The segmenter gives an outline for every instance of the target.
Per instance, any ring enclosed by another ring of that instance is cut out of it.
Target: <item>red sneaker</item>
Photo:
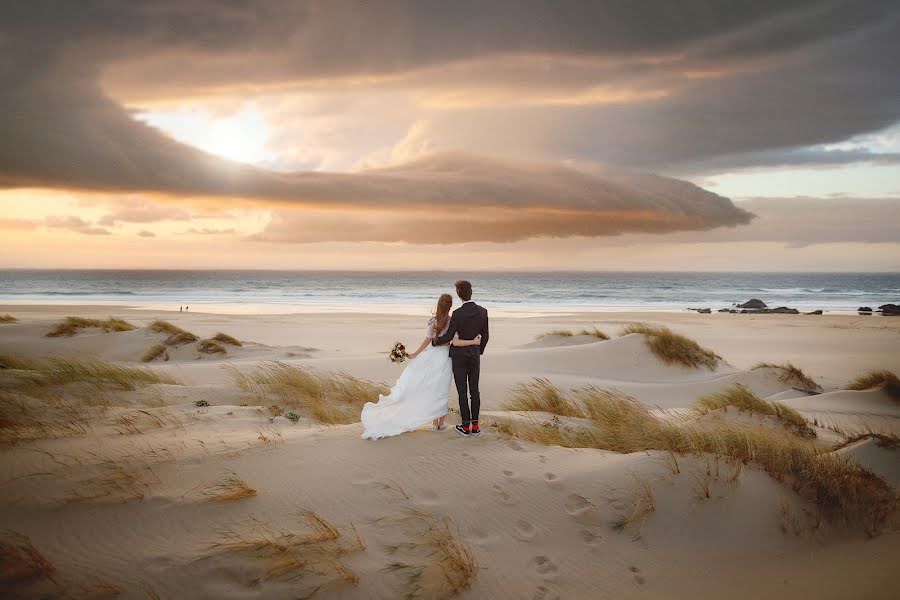
[[[481,434],[481,431],[478,424],[474,422],[471,426],[470,431],[470,435],[476,436]]]

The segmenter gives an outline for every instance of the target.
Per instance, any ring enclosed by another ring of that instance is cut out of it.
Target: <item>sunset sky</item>
[[[0,42],[0,268],[507,269],[650,270],[900,270],[900,4],[893,1],[536,1],[255,1],[169,0],[138,2],[3,2]]]

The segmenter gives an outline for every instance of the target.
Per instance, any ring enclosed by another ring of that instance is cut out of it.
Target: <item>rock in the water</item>
[[[891,303],[879,306],[879,310],[881,311],[883,315],[888,316],[900,315],[900,305]]]
[[[738,312],[734,309],[724,308],[718,310],[719,313],[734,313]]]
[[[749,309],[764,309],[768,306],[761,300],[754,298],[742,304],[738,304],[736,308]]]
[[[709,314],[711,313],[711,309],[709,308],[702,308],[697,311],[697,312],[701,314]]]
[[[862,306],[858,308],[858,312],[873,312],[872,307]]]
[[[777,307],[777,308],[764,311],[764,312],[776,314],[799,314],[799,310],[797,309],[786,307]]]
[[[822,315],[823,313],[823,312],[820,308],[819,310],[815,310],[804,314],[811,315]]]

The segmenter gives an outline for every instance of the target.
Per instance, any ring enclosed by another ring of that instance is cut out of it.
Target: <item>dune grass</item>
[[[890,484],[847,457],[830,452],[789,431],[760,425],[752,426],[722,422],[701,423],[669,415],[659,416],[638,401],[620,392],[587,386],[566,394],[559,392],[566,402],[579,405],[593,422],[591,426],[571,427],[550,421],[544,423],[498,419],[494,424],[500,431],[532,442],[570,447],[588,447],[627,453],[653,450],[689,455],[709,455],[757,465],[778,481],[788,482],[795,490],[816,503],[825,518],[834,523],[859,526],[872,535],[884,527],[896,511],[898,496]]]
[[[255,496],[257,495],[257,491],[251,487],[235,473],[229,471],[223,475],[220,480],[202,489],[201,494],[209,501],[225,502],[239,500]]]
[[[135,330],[137,327],[121,319],[113,317],[103,320],[69,316],[44,335],[47,337],[71,337],[78,333],[80,329],[91,328],[97,328],[102,329],[106,332],[121,332]]]
[[[850,390],[861,391],[872,389],[881,389],[892,398],[896,400],[900,400],[900,378],[894,373],[888,370],[872,370],[857,377],[852,381],[848,385],[846,389]]]
[[[54,582],[57,570],[31,543],[28,537],[13,531],[0,531],[0,586],[12,593],[15,586],[26,585],[37,579],[48,579]]]
[[[278,398],[281,405],[291,408],[303,407],[319,422],[327,424],[346,424],[358,421],[361,408],[367,402],[377,401],[379,394],[387,394],[389,390],[386,385],[357,378],[346,373],[323,371],[290,365],[277,361],[268,361],[247,372],[243,372],[232,366],[228,367],[235,382],[243,391],[251,393],[262,403],[269,395]]]
[[[177,346],[197,341],[200,339],[194,334],[163,320],[155,320],[147,326],[149,330],[155,333],[161,333],[168,336],[164,343],[169,346]]]
[[[17,318],[9,314],[0,315],[0,324],[10,324],[19,322]]]
[[[572,402],[545,378],[536,378],[528,383],[520,383],[513,387],[510,393],[511,398],[503,404],[502,410],[509,411],[526,411],[547,412],[563,416],[586,418],[586,413],[576,404]]]
[[[806,419],[797,411],[779,402],[765,400],[759,397],[746,386],[738,383],[723,391],[710,394],[700,397],[695,404],[694,411],[701,415],[731,407],[754,414],[770,416],[775,418],[800,435],[806,437],[816,437],[815,432],[809,425]]]
[[[157,343],[153,345],[142,355],[141,360],[143,362],[150,362],[154,360],[165,353],[167,348],[165,344],[161,343]]]
[[[621,335],[626,335],[635,333],[644,335],[647,347],[658,358],[666,364],[679,364],[693,368],[705,367],[711,370],[715,369],[721,357],[711,350],[703,347],[694,340],[683,335],[677,333],[664,326],[657,326],[644,323],[630,323],[623,328]]]
[[[102,499],[107,499],[125,502],[132,500],[142,501],[151,490],[151,485],[159,484],[160,480],[149,466],[128,466],[112,460],[107,460],[100,464],[101,472],[95,477],[88,478],[80,481],[76,488],[72,489],[64,500],[65,504]]]
[[[400,516],[388,519],[397,524],[410,523],[415,526],[415,540],[385,547],[394,560],[384,569],[402,575],[406,578],[405,598],[415,598],[419,597],[441,599],[451,598],[468,589],[479,568],[476,558],[471,548],[462,542],[454,531],[448,518],[440,517],[417,510],[408,510]]]
[[[366,548],[356,529],[351,527],[354,539],[348,541],[344,533],[328,521],[312,511],[301,511],[299,515],[307,525],[307,530],[298,532],[276,529],[265,523],[252,519],[247,527],[226,527],[219,530],[221,540],[210,547],[217,553],[236,555],[248,560],[255,560],[261,563],[263,580],[278,579],[293,579],[314,588],[303,591],[302,597],[309,597],[327,586],[342,583],[356,585],[359,580],[358,575],[343,563],[343,556]]]
[[[568,337],[573,337],[575,334],[570,330],[559,329],[557,330],[553,330],[537,335],[535,339],[539,340],[549,336]]]
[[[610,338],[607,334],[595,327],[590,328],[592,329],[582,329],[578,335],[585,336],[590,336],[595,337],[601,340],[609,340]]]
[[[240,341],[233,337],[229,335],[222,332],[217,332],[211,339],[219,342],[240,347],[243,345]]]
[[[53,357],[40,360],[26,359],[12,355],[1,355],[0,364],[16,371],[15,376],[33,387],[60,385],[75,383],[87,383],[99,388],[114,387],[131,391],[141,386],[155,384],[178,384],[177,380],[168,375],[145,367],[127,366],[119,365],[91,357],[81,358],[73,358]]]
[[[227,350],[223,345],[216,341],[211,339],[201,340],[197,345],[197,351],[206,354],[227,354]]]
[[[789,362],[780,365],[766,362],[760,362],[751,369],[770,368],[780,370],[779,380],[795,389],[815,394],[822,393],[823,390],[820,385],[810,378],[799,368]]]

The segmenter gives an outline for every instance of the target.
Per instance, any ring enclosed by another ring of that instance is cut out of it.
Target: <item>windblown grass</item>
[[[835,523],[861,527],[869,533],[876,533],[889,522],[897,509],[897,494],[889,483],[845,456],[830,452],[788,431],[758,425],[750,426],[723,422],[699,423],[684,419],[660,417],[636,400],[615,390],[604,390],[590,386],[573,391],[568,401],[581,405],[593,424],[585,427],[567,427],[555,422],[523,423],[501,418],[495,424],[500,431],[533,442],[573,447],[590,447],[626,453],[653,450],[689,455],[712,455],[759,466],[777,480],[789,483],[794,490],[815,502],[825,518]]]
[[[645,341],[648,348],[651,352],[666,364],[680,364],[692,368],[705,367],[711,370],[715,369],[721,357],[711,350],[703,347],[694,340],[683,335],[677,333],[664,326],[656,326],[643,323],[631,323],[624,328],[621,335],[636,333],[646,335]]]
[[[779,402],[768,401],[760,398],[744,385],[739,383],[722,391],[699,397],[694,407],[695,412],[702,415],[729,407],[759,415],[772,416],[802,436],[807,437],[815,437],[815,432],[809,425],[806,419],[797,411]]]
[[[846,389],[860,391],[880,388],[893,399],[900,400],[900,378],[893,372],[886,370],[872,370],[856,378],[848,385]]]
[[[41,439],[52,439],[85,434],[89,431],[92,413],[97,412],[90,410],[83,401],[44,393],[39,399],[23,393],[12,393],[0,390],[0,443],[14,445],[23,442]]]
[[[148,348],[148,349],[141,358],[142,362],[150,362],[162,355],[166,352],[166,345],[162,343],[157,343]]]
[[[251,487],[234,472],[226,472],[220,480],[202,489],[201,494],[209,501],[217,501],[222,502],[233,501],[252,497],[257,495],[257,491]]]
[[[46,337],[69,337],[78,333],[80,329],[89,328],[98,328],[103,329],[106,333],[111,331],[118,332],[129,331],[137,329],[137,327],[119,318],[111,317],[105,320],[83,318],[69,316],[57,325],[46,334]]]
[[[399,523],[406,522],[415,524],[416,540],[388,546],[387,551],[396,559],[384,569],[406,577],[406,586],[403,597],[410,599],[420,597],[442,599],[453,597],[469,588],[479,568],[476,558],[470,547],[462,542],[452,528],[449,520],[416,510],[409,510],[400,517],[391,520]],[[420,562],[422,557],[428,558],[426,562]]]
[[[542,378],[534,378],[530,383],[518,383],[511,391],[511,399],[505,402],[502,409],[508,411],[528,411],[547,412],[563,416],[586,418],[585,412],[576,404],[571,401],[546,379]]]
[[[345,373],[323,371],[290,365],[277,361],[268,361],[248,372],[243,372],[232,366],[228,367],[235,382],[244,391],[254,394],[258,400],[263,401],[270,396],[278,398],[280,404],[291,408],[304,407],[317,421],[328,424],[346,424],[358,421],[361,408],[366,402],[377,401],[379,394],[387,394],[389,390],[385,385],[358,378]]]
[[[632,525],[636,525],[639,533],[649,515],[655,511],[655,499],[651,484],[635,477],[635,487],[632,500],[632,507],[630,512],[621,515],[614,520],[612,524],[613,529],[619,531],[623,531]]]
[[[197,350],[202,353],[209,354],[226,354],[227,352],[224,346],[215,340],[209,339],[200,341],[197,345]]]
[[[124,502],[131,500],[142,501],[151,490],[151,485],[161,483],[154,471],[148,466],[137,467],[124,465],[112,460],[107,460],[100,464],[101,473],[97,476],[80,481],[75,489],[71,489],[64,503],[69,503],[102,499],[109,499]]]
[[[269,525],[254,519],[245,527],[228,527],[218,530],[222,540],[212,545],[211,549],[218,553],[237,555],[248,560],[258,561],[262,570],[261,579],[265,580],[290,578],[300,581],[306,589],[299,590],[303,597],[310,597],[326,587],[341,583],[356,585],[359,580],[358,575],[343,563],[343,556],[353,552],[363,550],[365,546],[356,529],[351,527],[353,539],[348,540],[343,532],[322,517],[311,511],[301,511],[299,515],[307,525],[307,530],[298,532],[275,529]]]
[[[13,531],[7,530],[0,532],[0,583],[4,589],[11,590],[13,585],[22,585],[38,579],[48,579],[53,581],[56,574],[56,569],[31,543],[28,537]]]
[[[17,323],[18,319],[14,316],[7,314],[3,314],[5,315],[0,315],[0,324],[8,324]]]
[[[142,385],[161,384],[177,384],[176,380],[167,374],[161,373],[150,368],[118,365],[94,358],[64,358],[54,357],[41,364],[40,368],[35,371],[43,376],[45,383],[59,385],[77,382],[89,383],[99,387],[113,386],[126,390],[133,390]]]
[[[610,338],[607,334],[595,327],[589,329],[582,329],[579,333],[579,335],[586,336],[592,336],[597,338],[601,340],[609,340]]]
[[[217,332],[211,339],[219,342],[231,345],[238,346],[242,346],[241,342],[235,338],[227,334],[221,332]]]
[[[763,368],[770,368],[780,370],[779,380],[783,383],[801,391],[818,394],[823,392],[822,387],[808,376],[799,368],[789,362],[779,365],[771,363],[761,362],[754,366],[752,370]]]
[[[5,369],[27,371],[32,371],[40,369],[40,363],[35,360],[16,355],[1,354],[0,357],[0,369]]]
[[[537,335],[535,338],[539,340],[549,336],[568,337],[573,337],[575,334],[570,330],[566,330],[560,329],[558,330],[553,330]]]
[[[148,325],[148,329],[153,332],[166,334],[168,337],[164,343],[169,346],[176,346],[194,342],[199,339],[197,336],[164,320],[155,320]]]

